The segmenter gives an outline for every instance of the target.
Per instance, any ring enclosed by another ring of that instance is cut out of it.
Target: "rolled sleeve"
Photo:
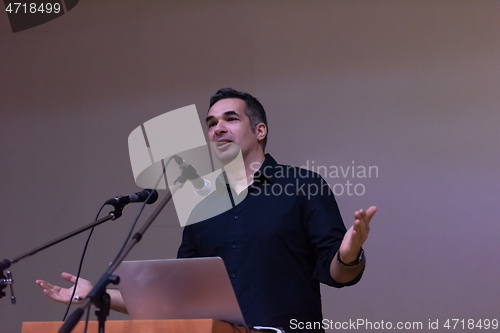
[[[319,189],[313,194],[311,191],[301,198],[304,215],[304,221],[310,243],[314,250],[316,257],[316,263],[314,273],[314,278],[327,285],[339,288],[357,283],[361,279],[362,271],[353,281],[346,283],[338,283],[331,277],[330,270],[331,263],[339,249],[346,231],[339,209],[334,196],[328,184],[322,177],[315,173],[311,172],[307,180],[308,185],[307,189]]]

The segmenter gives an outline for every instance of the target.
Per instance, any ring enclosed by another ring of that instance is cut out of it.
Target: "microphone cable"
[[[74,298],[78,283],[84,259],[88,246],[90,240],[94,230],[94,228],[92,228],[87,239],[80,261],[77,274],[76,276],[75,283],[73,287],[73,291],[67,307],[64,316],[62,320],[64,322],[67,316],[73,300]],[[97,221],[102,210],[106,205],[107,204],[103,204],[99,210],[95,219],[95,221]]]

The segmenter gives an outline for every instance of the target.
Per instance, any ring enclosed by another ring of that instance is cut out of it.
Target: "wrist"
[[[337,252],[337,256],[338,262],[341,266],[348,267],[355,267],[359,265],[362,261],[364,257],[364,250],[361,248],[357,255],[353,258],[352,256],[347,256],[345,257],[340,254],[340,251]]]

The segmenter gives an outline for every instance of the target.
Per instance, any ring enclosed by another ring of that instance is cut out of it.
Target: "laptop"
[[[115,270],[114,274],[120,276],[119,290],[132,320],[167,319],[214,319],[229,322],[238,325],[246,325],[223,261],[220,257],[205,258],[172,259],[160,260],[132,261],[125,261]]]

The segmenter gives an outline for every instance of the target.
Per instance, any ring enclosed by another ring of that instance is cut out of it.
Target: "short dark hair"
[[[230,88],[224,88],[217,91],[210,99],[210,104],[209,109],[216,103],[221,100],[225,99],[236,98],[243,100],[246,104],[245,113],[248,117],[250,121],[250,126],[253,133],[255,133],[255,127],[260,123],[265,123],[267,130],[268,128],[266,113],[261,103],[256,98],[249,94],[245,92],[241,92]],[[267,131],[266,135],[263,141],[263,151],[267,143]]]

